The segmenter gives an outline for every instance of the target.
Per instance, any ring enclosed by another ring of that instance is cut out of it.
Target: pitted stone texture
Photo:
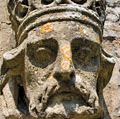
[[[120,0],[107,0],[107,8],[106,12],[107,14],[104,33],[105,38],[103,43],[104,45],[104,46],[109,53],[113,54],[114,57],[116,57],[116,63],[112,78],[111,79],[111,80],[107,87],[105,88],[104,93],[105,98],[109,113],[110,117],[113,119],[118,119],[120,118],[119,114],[120,100],[120,94],[119,96],[120,88],[119,89],[120,81],[120,64],[119,66],[120,62]]]
[[[115,1],[111,0],[106,1],[108,2],[106,12],[106,20],[104,28],[105,28],[104,31],[104,37],[108,37],[108,40],[111,36],[111,38],[116,39],[116,38],[119,39],[120,37],[120,32],[119,34],[120,30],[120,1],[118,0],[113,0]]]

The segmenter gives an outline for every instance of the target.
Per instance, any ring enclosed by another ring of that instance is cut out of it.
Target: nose
[[[70,43],[64,43],[66,42],[62,43],[59,45],[59,52],[58,57],[59,55],[58,59],[59,58],[55,67],[54,73],[54,77],[57,79],[62,80],[68,80],[73,79],[74,75],[75,75],[74,68],[72,61],[72,55]]]

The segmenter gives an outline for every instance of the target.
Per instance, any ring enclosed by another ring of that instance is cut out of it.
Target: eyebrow
[[[34,41],[36,42],[27,43],[30,44],[34,47],[45,47],[49,48],[54,51],[56,50],[54,49],[58,47],[58,45],[57,40],[53,37],[49,37],[45,38],[39,38],[41,39]]]
[[[42,37],[41,40],[47,40],[54,39],[56,38],[52,36],[48,36],[46,37]]]
[[[80,41],[81,40],[85,42],[89,42],[91,45],[102,46],[100,44],[91,40],[86,38],[87,37],[80,37],[78,36],[73,39],[72,40],[72,41],[76,40]]]
[[[51,36],[47,38],[40,37],[36,40],[31,41],[33,42],[29,41],[28,40],[28,44],[32,44],[30,43],[34,44],[43,45],[40,43],[44,43],[44,41],[47,41],[53,39],[54,40],[56,39],[52,36],[51,38]]]

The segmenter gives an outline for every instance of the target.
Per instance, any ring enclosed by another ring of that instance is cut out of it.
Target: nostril
[[[70,74],[70,79],[73,79],[75,76],[75,72],[73,70]]]
[[[54,78],[59,81],[64,80],[72,80],[75,76],[75,75],[74,71],[69,71],[71,72],[57,72],[54,74]]]
[[[54,78],[58,80],[62,78],[61,74],[59,72],[55,72],[54,74]]]
[[[41,104],[42,99],[42,96],[40,96],[39,99],[38,99]]]

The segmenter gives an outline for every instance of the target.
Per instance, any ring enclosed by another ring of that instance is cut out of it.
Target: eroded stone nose
[[[74,76],[74,67],[72,61],[72,55],[71,46],[69,42],[64,42],[60,44],[59,51],[59,56],[60,56],[54,71],[54,76],[58,79],[65,80],[69,80],[73,78]]]
[[[54,77],[59,81],[65,81],[72,80],[75,76],[75,75],[74,71],[62,72],[57,71],[57,72],[54,73]]]

